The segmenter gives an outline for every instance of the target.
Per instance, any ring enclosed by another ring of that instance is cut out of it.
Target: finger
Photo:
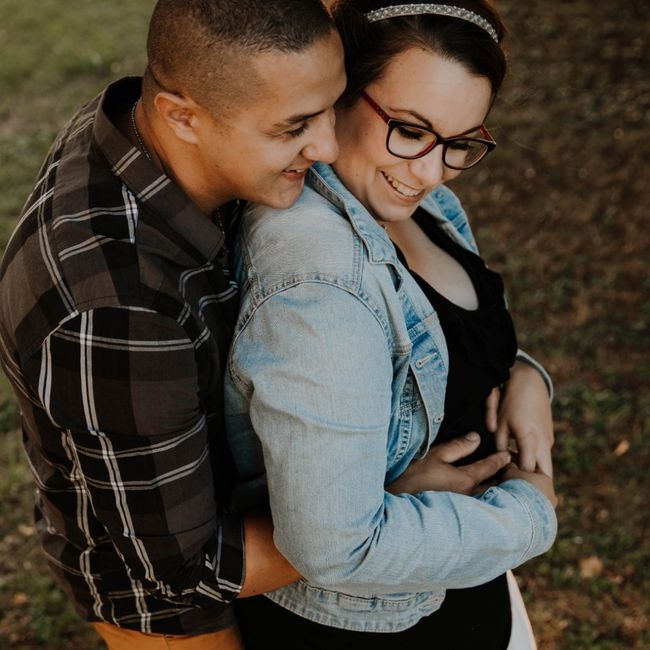
[[[537,463],[537,469],[545,474],[551,478],[553,477],[553,468],[551,452],[549,448],[543,447],[538,451],[536,465]]]
[[[500,451],[507,450],[509,442],[510,430],[507,422],[503,422],[496,428],[495,439],[496,449]]]
[[[532,435],[523,435],[517,437],[519,453],[519,466],[523,471],[534,472],[537,464],[537,439]]]
[[[473,453],[479,445],[480,441],[480,435],[474,431],[465,435],[446,442],[441,443],[434,448],[436,457],[447,463],[453,463]]]
[[[488,430],[493,433],[497,430],[498,422],[498,409],[500,398],[500,391],[498,387],[495,387],[488,396],[486,400],[486,426]]]
[[[511,462],[511,457],[509,452],[501,451],[493,454],[481,460],[461,468],[465,472],[470,475],[476,486],[491,477]]]

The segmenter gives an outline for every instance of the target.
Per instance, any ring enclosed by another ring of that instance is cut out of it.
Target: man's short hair
[[[235,106],[249,95],[255,95],[253,86],[261,80],[256,78],[253,62],[254,55],[269,52],[299,52],[332,33],[335,28],[330,16],[320,0],[159,0],[152,14],[147,45],[148,65],[145,74],[143,92],[145,100],[151,99],[160,89],[179,93],[188,96],[208,110],[216,111]]]

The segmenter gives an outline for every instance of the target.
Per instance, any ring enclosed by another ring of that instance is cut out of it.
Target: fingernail
[[[473,441],[479,440],[480,438],[479,434],[475,432],[466,433],[464,437],[468,440]]]

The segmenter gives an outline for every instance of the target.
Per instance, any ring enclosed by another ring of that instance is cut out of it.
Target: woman
[[[552,482],[546,474],[509,467],[498,485],[474,496],[436,490],[432,445],[477,430],[481,437],[478,457],[494,451],[494,437],[485,424],[485,397],[507,380],[518,349],[499,278],[480,261],[462,207],[442,184],[480,161],[495,145],[483,124],[506,70],[499,43],[504,28],[486,2],[463,2],[461,6],[345,1],[336,3],[334,13],[346,47],[348,88],[336,116],[340,155],[334,166],[314,165],[299,203],[284,212],[256,206],[244,216],[238,247],[238,277],[244,292],[226,380],[228,428],[241,481],[234,500],[240,509],[271,503],[277,547],[305,578],[260,598],[239,601],[242,628],[248,647],[336,648],[405,647],[417,643],[443,648],[506,648],[511,635],[510,604],[506,571],[547,550],[556,531]],[[515,408],[502,418],[515,422],[522,414]]]

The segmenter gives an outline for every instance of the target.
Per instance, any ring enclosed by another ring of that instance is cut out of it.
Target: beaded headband
[[[365,14],[366,19],[371,23],[390,18],[403,16],[427,14],[431,14],[457,18],[463,20],[470,22],[486,31],[497,44],[498,42],[498,36],[496,31],[492,25],[484,18],[473,12],[466,9],[451,5],[424,3],[416,3],[391,6],[371,11]]]

